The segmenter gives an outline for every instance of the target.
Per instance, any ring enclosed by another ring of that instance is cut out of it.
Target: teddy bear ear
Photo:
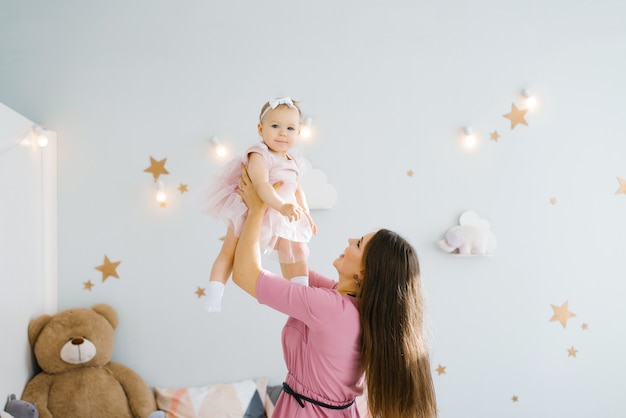
[[[97,313],[101,315],[111,324],[114,329],[117,328],[119,321],[118,315],[114,308],[107,304],[102,303],[98,304],[92,306],[92,309]]]
[[[34,345],[41,332],[46,325],[52,318],[50,315],[44,314],[32,320],[29,325],[28,330],[28,337],[31,347],[34,347]]]

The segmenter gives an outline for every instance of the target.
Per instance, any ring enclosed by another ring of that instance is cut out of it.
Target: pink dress
[[[297,203],[295,192],[298,187],[298,180],[300,173],[298,162],[290,154],[288,159],[280,158],[273,154],[263,142],[259,142],[248,149],[243,158],[237,158],[227,164],[224,169],[216,178],[203,205],[203,210],[214,218],[224,220],[233,227],[236,236],[240,236],[241,228],[247,215],[247,207],[237,192],[241,170],[241,164],[247,164],[250,153],[257,153],[263,156],[268,167],[269,181],[272,185],[281,180],[283,184],[276,192],[288,203]],[[280,247],[279,261],[290,263],[304,260],[308,255],[308,243],[312,236],[312,228],[307,218],[303,216],[299,220],[291,222],[277,210],[269,207],[264,219],[260,237],[261,250],[267,254],[276,249],[280,239],[287,240]]]
[[[346,405],[363,392],[364,376],[360,358],[361,332],[359,314],[354,297],[340,294],[335,290],[338,283],[311,271],[309,275],[310,287],[292,283],[285,279],[267,271],[261,271],[257,282],[256,293],[258,301],[290,316],[282,331],[283,352],[288,372],[285,382],[297,393],[329,405]],[[336,418],[342,417],[360,418],[356,402],[346,409],[336,410],[326,408],[304,401],[304,409],[299,405],[295,398],[282,391],[272,415],[273,418],[321,417]]]

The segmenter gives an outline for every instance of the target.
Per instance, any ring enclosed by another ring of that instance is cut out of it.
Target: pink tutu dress
[[[235,236],[239,236],[247,214],[247,207],[237,192],[241,170],[241,164],[247,164],[250,153],[259,153],[265,160],[268,169],[270,185],[282,181],[282,185],[276,192],[288,203],[298,204],[294,193],[298,187],[298,180],[300,173],[298,162],[290,154],[288,159],[279,158],[270,151],[265,143],[259,142],[249,148],[243,158],[237,158],[227,164],[224,169],[216,178],[203,205],[203,210],[213,218],[225,220],[233,228]],[[298,220],[290,222],[289,219],[273,208],[268,208],[264,218],[260,238],[261,250],[265,255],[277,250],[278,260],[282,263],[292,263],[305,260],[308,255],[308,243],[312,236],[312,229],[307,217],[303,216]]]

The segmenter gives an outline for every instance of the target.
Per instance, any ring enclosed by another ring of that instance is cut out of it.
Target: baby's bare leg
[[[308,266],[306,258],[305,243],[290,242],[281,238],[278,243],[277,248],[279,255],[279,259],[283,276],[293,282],[299,283],[304,285],[308,285]]]
[[[306,261],[300,261],[293,263],[281,263],[281,269],[282,273],[285,278],[290,279],[300,276],[304,276],[308,277],[308,266]]]
[[[223,294],[225,284],[232,272],[234,256],[238,240],[234,233],[233,229],[229,227],[221,248],[220,252],[216,258],[212,267],[210,275],[209,282],[207,289],[207,300],[205,304],[205,309],[211,313],[221,312],[221,301]]]

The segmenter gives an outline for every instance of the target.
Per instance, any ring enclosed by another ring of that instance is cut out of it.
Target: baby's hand
[[[285,216],[291,221],[297,220],[301,217],[302,213],[302,209],[297,205],[290,203],[284,203],[280,210],[280,213]]]

